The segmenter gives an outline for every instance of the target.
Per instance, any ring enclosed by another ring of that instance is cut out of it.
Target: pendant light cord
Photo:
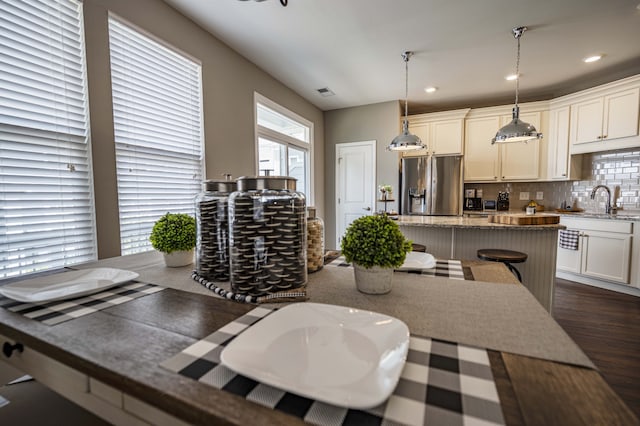
[[[405,53],[405,119],[407,119],[408,113],[408,67],[409,53]]]
[[[520,51],[520,40],[521,32],[520,35],[517,35],[517,50],[516,71],[516,91],[515,104],[516,108],[518,107],[519,93],[519,77],[520,79],[519,73]]]

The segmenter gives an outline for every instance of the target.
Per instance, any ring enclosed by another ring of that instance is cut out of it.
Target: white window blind
[[[82,3],[71,0],[0,0],[0,278],[30,273],[95,259],[96,255],[92,178],[88,134],[82,14]]]
[[[154,222],[167,212],[195,214],[194,198],[201,190],[202,175],[201,100],[201,68],[199,64],[183,56],[142,34],[111,15],[109,22],[114,121],[116,150],[121,244],[121,254],[129,254],[153,249],[148,239]]]

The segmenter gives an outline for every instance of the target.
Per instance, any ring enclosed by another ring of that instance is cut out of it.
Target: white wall
[[[221,173],[230,173],[235,177],[256,174],[255,165],[253,95],[256,91],[314,123],[314,140],[315,202],[319,216],[324,216],[324,136],[323,115],[321,111],[169,6],[160,0],[84,0],[85,28],[93,161],[95,182],[98,241],[98,253],[100,258],[120,255],[118,208],[112,109],[108,37],[108,12],[112,12],[144,30],[202,62],[204,131],[206,166],[207,179],[221,178]]]

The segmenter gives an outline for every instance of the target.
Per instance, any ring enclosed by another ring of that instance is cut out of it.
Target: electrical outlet
[[[537,191],[536,194],[536,200],[543,200],[543,191]]]
[[[529,192],[520,192],[519,195],[519,200],[528,200],[530,199],[530,195]]]

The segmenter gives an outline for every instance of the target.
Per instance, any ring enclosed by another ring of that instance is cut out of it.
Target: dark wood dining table
[[[171,288],[53,326],[48,326],[19,314],[0,309],[0,334],[13,343],[17,342],[188,423],[194,424],[283,425],[301,424],[301,420],[282,412],[261,406],[229,393],[160,368],[160,363],[254,308],[251,304],[236,303],[216,297],[202,297],[207,291],[189,278],[189,268],[166,271],[166,276],[183,277],[175,288]],[[636,417],[604,380],[596,369],[502,351],[488,349],[489,357],[505,421],[509,425],[614,425],[630,425],[639,423]],[[503,265],[470,261],[463,264],[466,278],[474,279],[474,269],[484,282],[489,278],[506,285],[518,285]],[[133,263],[138,269],[163,276],[163,267],[156,256],[138,256]],[[89,264],[85,266],[131,266],[132,262],[127,263],[116,258]],[[325,266],[323,279],[330,279],[335,272]],[[394,292],[401,292],[402,288],[394,288]]]

